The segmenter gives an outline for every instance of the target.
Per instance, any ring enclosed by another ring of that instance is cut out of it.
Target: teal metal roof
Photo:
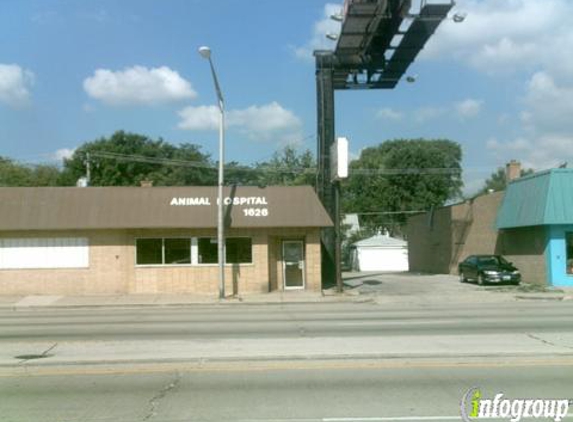
[[[496,227],[499,229],[543,225],[573,224],[573,169],[552,169],[515,180],[509,184],[497,215]]]

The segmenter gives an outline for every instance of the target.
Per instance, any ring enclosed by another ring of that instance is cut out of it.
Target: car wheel
[[[485,282],[485,278],[483,274],[479,274],[478,277],[478,285],[482,286],[486,284]]]
[[[463,273],[464,272],[460,272],[459,275],[459,279],[460,283],[465,283],[466,281],[466,279]]]

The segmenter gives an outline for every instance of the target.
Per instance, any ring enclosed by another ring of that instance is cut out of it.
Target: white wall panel
[[[0,269],[22,269],[45,268],[84,268],[89,266],[89,247],[87,238],[0,238]]]

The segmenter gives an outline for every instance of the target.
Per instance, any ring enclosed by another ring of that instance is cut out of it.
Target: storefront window
[[[252,242],[251,238],[237,237],[239,238],[225,238],[225,262],[228,264],[247,264],[252,263]],[[211,264],[218,263],[218,251],[216,239],[210,238],[198,238],[199,264]]]
[[[226,262],[234,264],[239,263],[252,263],[252,242],[250,238],[227,238],[226,241]]]
[[[191,239],[181,239],[175,238],[173,239],[164,239],[165,257],[165,264],[191,264]]]
[[[214,238],[197,238],[197,256],[193,255],[191,248],[192,238],[143,238],[136,240],[136,265],[178,265],[201,264],[218,264],[218,253],[217,240]],[[225,250],[227,264],[252,264],[252,238],[242,237],[235,238],[226,238],[226,245]]]
[[[213,264],[218,263],[218,250],[217,243],[216,239],[208,238],[198,238],[198,264]]]
[[[162,246],[162,239],[161,238],[157,239],[137,239],[136,244],[136,261],[137,265],[153,265],[162,264],[163,259]]]
[[[573,275],[573,232],[568,232],[565,237],[566,241],[566,257],[567,255],[566,264],[566,270],[567,274],[572,275]]]

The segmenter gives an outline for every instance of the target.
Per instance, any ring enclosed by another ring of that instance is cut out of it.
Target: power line
[[[419,175],[426,174],[430,175],[437,174],[449,175],[462,173],[462,168],[392,168],[382,169],[356,168],[354,169],[349,169],[349,173],[353,175]]]
[[[123,161],[142,162],[140,163],[159,164],[186,167],[204,168],[209,169],[216,169],[216,167],[212,165],[197,161],[191,161],[174,159],[170,159],[158,157],[152,157],[146,156],[115,153],[102,151],[94,151],[89,154],[94,157],[113,159]]]
[[[216,166],[196,161],[191,161],[136,155],[124,154],[101,151],[97,151],[90,154],[97,157],[154,164],[160,164],[187,167],[192,167],[210,169],[216,169]],[[463,169],[457,168],[394,168],[390,169],[370,168],[362,168],[360,169],[349,169],[350,175],[412,175],[435,174],[441,174],[448,175],[461,173]],[[315,167],[300,167],[296,168],[288,167],[277,167],[263,166],[259,167],[241,166],[227,167],[228,171],[256,171],[266,173],[295,173],[314,174],[319,170]]]

